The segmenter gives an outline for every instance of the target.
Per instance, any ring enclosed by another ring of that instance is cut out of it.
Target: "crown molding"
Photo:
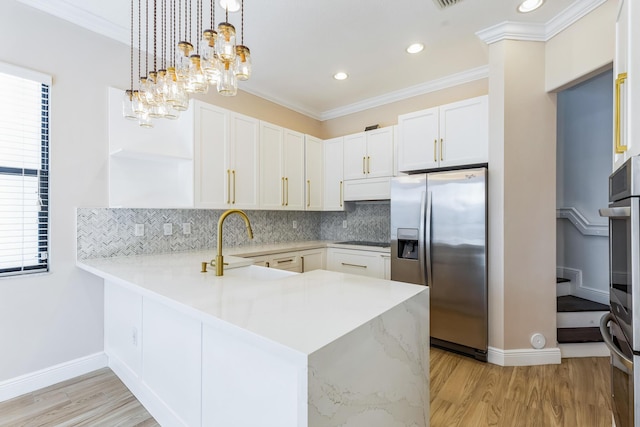
[[[564,30],[606,2],[608,0],[581,0],[575,2],[562,12],[546,23],[546,40],[550,39]]]
[[[16,0],[19,2],[42,11],[67,21],[84,28],[115,40],[127,45],[130,45],[130,33],[129,29],[117,25],[110,21],[70,4],[63,0]]]
[[[545,41],[546,31],[546,24],[526,23],[509,21],[505,21],[475,33],[484,43],[491,44],[499,41],[506,40],[535,41]]]
[[[484,43],[491,44],[503,40],[538,41],[546,42],[606,2],[608,0],[578,0],[545,24],[537,24],[509,21],[505,21],[475,33]]]
[[[487,78],[489,74],[488,66],[482,66],[434,80],[382,95],[366,99],[362,101],[322,112],[319,117],[321,121],[329,120],[395,102],[416,96],[425,94],[445,89],[466,83]]]
[[[322,113],[316,110],[312,110],[290,102],[286,100],[246,86],[243,87],[239,85],[239,90],[245,92],[281,106],[289,109],[316,120],[321,121],[323,120]]]

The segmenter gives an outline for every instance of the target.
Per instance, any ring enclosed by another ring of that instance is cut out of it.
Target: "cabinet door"
[[[195,178],[194,188],[195,192],[194,202],[196,207],[225,208],[231,206],[231,175],[229,137],[229,113],[225,110],[205,103],[195,102],[195,138],[194,142],[195,148],[194,168]]]
[[[305,181],[306,199],[305,210],[322,210],[323,200],[323,140],[307,135],[305,137],[305,173],[306,177]]]
[[[324,189],[323,206],[324,210],[335,210],[340,211],[344,209],[343,204],[344,199],[343,169],[343,145],[344,147],[343,137],[339,137],[324,141],[324,158],[323,162],[324,172]]]
[[[271,268],[296,272],[301,272],[301,266],[300,259],[297,252],[292,252],[288,253],[282,253],[271,256],[270,263]]]
[[[366,132],[366,140],[367,152],[366,169],[368,178],[388,177],[393,176],[393,161],[394,157],[393,152],[393,127],[385,127],[387,128],[378,129]]]
[[[325,249],[314,249],[312,250],[301,251],[299,254],[301,262],[301,270],[303,273],[306,272],[325,268]]]
[[[104,331],[105,351],[109,358],[111,363],[117,363],[120,368],[127,368],[136,378],[141,374],[142,352],[142,297],[137,294],[126,289],[119,285],[105,281],[104,288]]]
[[[260,203],[262,208],[278,210],[283,208],[285,203],[284,195],[285,185],[285,178],[283,172],[283,128],[264,122],[260,122]]]
[[[406,172],[437,168],[439,161],[439,156],[438,107],[428,109],[398,116],[398,128],[399,138],[397,150],[398,154],[398,171],[402,172]]]
[[[618,13],[616,21],[616,46],[614,62],[614,103],[613,107],[614,115],[614,134],[612,138],[613,143],[612,147],[613,155],[613,170],[615,170],[623,164],[633,153],[632,141],[628,137],[629,135],[630,123],[628,119],[629,103],[630,100],[628,91],[629,81],[620,77],[629,72],[630,52],[632,45],[630,26],[631,13],[632,1],[628,0],[620,0]],[[626,151],[616,150],[616,139],[619,138],[620,145],[626,147]],[[616,124],[616,110],[619,110],[619,122]],[[616,97],[617,85],[619,88],[619,97]]]
[[[259,121],[247,116],[231,113],[230,118],[230,154],[232,167],[230,176],[231,182],[231,206],[243,209],[256,209],[259,205],[259,166],[260,161],[259,152]]]
[[[283,143],[285,187],[285,209],[294,210],[304,210],[305,206],[305,178],[304,167],[305,163],[304,154],[304,134],[287,129],[284,129],[284,136]]]
[[[143,323],[144,339],[142,343],[142,361],[143,371],[142,378],[144,382],[167,407],[188,426],[201,426],[201,377],[202,373],[201,344],[201,323],[195,317],[191,317],[165,305],[143,298]]]
[[[440,107],[440,138],[441,142],[440,167],[444,167],[488,162],[488,108],[487,95],[445,105]]]
[[[359,179],[366,177],[366,137],[364,132],[356,134],[350,135],[344,137],[344,180]]]

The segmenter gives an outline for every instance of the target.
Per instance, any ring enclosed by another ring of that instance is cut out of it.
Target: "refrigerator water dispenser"
[[[398,246],[397,250],[398,258],[418,260],[418,249],[419,245],[418,238],[418,229],[404,229],[400,228],[397,230]]]

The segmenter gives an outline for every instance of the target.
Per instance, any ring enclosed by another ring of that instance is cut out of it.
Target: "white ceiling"
[[[240,83],[240,88],[318,119],[326,119],[425,92],[437,82],[455,75],[461,80],[478,78],[486,74],[488,46],[475,33],[505,22],[511,23],[484,33],[483,40],[495,33],[513,32],[514,27],[527,38],[538,40],[546,39],[606,0],[547,0],[541,8],[529,14],[520,14],[515,10],[520,0],[461,0],[454,5],[441,10],[432,0],[245,0],[245,44],[252,50],[253,74],[250,81]],[[18,0],[27,4],[125,43],[129,40],[130,0]],[[427,46],[424,51],[416,55],[406,54],[405,47],[418,40]],[[338,70],[347,72],[350,77],[344,81],[336,81],[332,77]],[[240,13],[232,13],[228,20],[240,30]],[[216,22],[224,15],[219,7]]]

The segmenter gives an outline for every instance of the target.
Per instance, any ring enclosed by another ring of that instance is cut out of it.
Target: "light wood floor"
[[[562,359],[561,365],[550,365],[526,367],[502,367],[480,362],[437,349],[431,349],[430,393],[431,401],[431,427],[478,427],[483,426],[518,427],[611,427],[609,358],[584,358]]]
[[[608,358],[563,359],[562,364],[530,367],[502,367],[480,362],[437,349],[431,349],[431,427],[483,427],[488,426],[513,427],[611,427],[611,419],[609,395],[609,371]],[[109,369],[104,369],[4,402],[0,404],[0,426],[93,426],[140,426],[147,427],[159,425]]]

